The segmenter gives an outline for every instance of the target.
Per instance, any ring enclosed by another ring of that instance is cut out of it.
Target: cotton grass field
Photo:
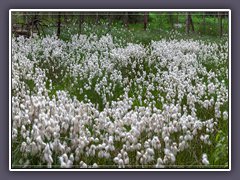
[[[228,38],[224,37],[219,41],[212,41],[189,38],[176,38],[174,33],[165,38],[147,43],[122,43],[123,40],[117,40],[110,34],[99,36],[93,34],[87,35],[71,35],[70,40],[62,40],[54,36],[24,38],[23,36],[12,38],[12,68],[11,101],[12,105],[11,122],[11,158],[12,168],[229,168],[229,143],[228,139],[229,123],[229,75]]]

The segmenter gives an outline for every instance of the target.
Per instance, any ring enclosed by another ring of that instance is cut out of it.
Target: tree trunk
[[[172,29],[174,29],[173,16],[172,12],[169,12],[169,20],[171,28]]]
[[[99,15],[97,11],[96,14],[96,24],[99,24]]]
[[[219,26],[219,36],[221,37],[223,33],[222,22],[222,17],[221,12],[218,12],[218,16]]]
[[[189,34],[190,28],[190,14],[191,13],[187,12],[186,19],[186,33]]]
[[[127,27],[128,27],[128,12],[125,12],[124,21],[124,26]]]
[[[57,36],[59,39],[60,35],[61,23],[61,14],[59,11],[58,15],[57,28]]]
[[[176,13],[176,19],[178,25],[179,23],[179,19],[177,11]]]
[[[106,32],[110,32],[111,30],[113,18],[113,14],[112,16],[111,12],[109,12],[107,13],[108,25],[107,24],[108,31]]]
[[[112,25],[113,20],[113,16],[111,12],[110,11],[108,17],[109,25]]]
[[[194,32],[194,26],[192,18],[191,14],[190,16],[189,14],[190,18],[189,16],[190,20],[190,23],[192,28],[192,32]]]
[[[79,31],[80,35],[82,31],[82,25],[84,21],[84,15],[79,15]],[[82,13],[83,13],[83,12],[82,11]]]
[[[190,26],[191,26],[193,33],[194,31],[194,26],[192,18],[190,12],[187,12],[186,21],[186,32],[188,35],[190,30]]]
[[[203,33],[206,33],[206,14],[207,13],[203,12]]]
[[[146,32],[148,20],[148,13],[146,11],[144,14],[144,29]]]
[[[21,30],[23,30],[24,25],[27,24],[27,17],[26,12],[23,12],[23,17],[22,15],[23,19],[23,24],[21,26]]]

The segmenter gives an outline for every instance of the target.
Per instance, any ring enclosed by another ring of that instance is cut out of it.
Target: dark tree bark
[[[178,25],[179,23],[179,19],[177,11],[176,13],[176,21]]]
[[[191,26],[193,33],[194,31],[194,26],[192,18],[190,12],[187,12],[186,19],[186,32],[188,35],[190,30],[190,26]]]
[[[96,24],[99,24],[99,15],[97,11],[96,14]]]
[[[79,22],[79,32],[81,35],[82,29],[82,25],[84,21],[84,15],[79,15],[79,20],[78,18]],[[82,11],[82,13],[83,13],[83,12]]]
[[[27,25],[28,21],[27,22],[27,17],[26,12],[23,12],[23,23],[21,27],[21,30],[23,30],[24,24]]]
[[[110,11],[108,17],[109,25],[111,26],[112,25],[113,17],[112,13]]]
[[[125,12],[124,19],[124,26],[127,27],[128,27],[128,12]]]
[[[203,33],[206,33],[206,14],[207,13],[203,12]]]
[[[193,33],[195,31],[194,28],[193,19],[192,21],[192,16],[190,14],[190,18],[189,16],[190,19],[190,23],[192,28]]]
[[[189,34],[190,28],[190,14],[191,13],[187,12],[186,19],[186,33]]]
[[[171,28],[174,29],[173,17],[173,13],[171,12],[169,12],[169,20]]]
[[[34,31],[34,27],[36,29],[38,34],[40,34],[39,25],[40,27],[40,17],[36,12],[36,14],[32,16],[31,20],[29,25],[31,25],[31,30],[30,35],[32,36]]]
[[[57,36],[59,39],[60,35],[61,30],[60,32],[61,26],[61,14],[59,11],[58,15],[57,28]]]
[[[222,21],[222,17],[221,12],[218,12],[218,16],[219,26],[219,36],[221,37],[223,33]]]
[[[144,12],[144,29],[146,32],[148,20],[148,12]]]

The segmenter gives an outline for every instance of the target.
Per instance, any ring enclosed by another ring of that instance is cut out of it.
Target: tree
[[[31,30],[30,35],[32,36],[34,31],[34,27],[37,31],[39,35],[40,31],[39,29],[40,23],[40,17],[36,12],[36,14],[32,16],[30,23],[29,21],[29,26],[31,26]]]
[[[144,30],[146,31],[148,20],[148,12],[144,12]]]
[[[218,12],[218,16],[219,28],[219,36],[221,37],[223,33],[222,21],[222,17],[221,12]]]
[[[124,26],[127,27],[128,27],[128,12],[125,12],[124,19]]]
[[[23,19],[23,23],[21,27],[22,31],[24,26],[26,23],[27,25],[27,17],[26,12],[23,12],[23,16],[22,14]]]
[[[84,15],[82,15],[80,14],[78,19],[79,23],[79,33],[81,33],[82,29],[82,25],[84,21]],[[81,13],[83,13],[82,11]]]
[[[203,33],[207,32],[206,31],[206,14],[207,13],[203,12]]]
[[[178,12],[176,12],[176,21],[178,25],[179,23],[179,21]]]
[[[189,34],[190,28],[190,23],[189,12],[187,12],[186,19],[186,33]]]
[[[194,31],[194,26],[192,18],[190,12],[187,12],[186,19],[186,33],[189,34],[190,29],[190,25],[192,28],[193,33]]]
[[[96,24],[99,24],[99,14],[100,13],[96,12]]]
[[[60,35],[61,23],[61,12],[59,12],[58,15],[57,28],[57,36],[59,39]]]
[[[113,19],[113,13],[109,12],[108,14],[108,18],[109,26],[112,25]]]
[[[173,17],[173,13],[171,12],[167,13],[169,14],[169,20],[171,28],[174,29]]]
[[[190,18],[190,24],[192,28],[193,33],[194,31],[194,26],[192,18],[191,14],[189,18]]]

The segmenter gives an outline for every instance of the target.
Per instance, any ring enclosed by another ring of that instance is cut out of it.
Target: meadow
[[[12,168],[229,168],[229,160],[229,76],[228,34],[220,38],[205,36],[188,35],[173,30],[160,34],[150,30],[144,31],[116,26],[111,28],[110,32],[104,29],[85,24],[83,34],[69,33],[71,26],[60,39],[53,33],[45,36],[23,37],[12,37],[12,57],[11,62],[12,70],[11,75],[12,79],[11,90],[12,113],[11,118]]]

